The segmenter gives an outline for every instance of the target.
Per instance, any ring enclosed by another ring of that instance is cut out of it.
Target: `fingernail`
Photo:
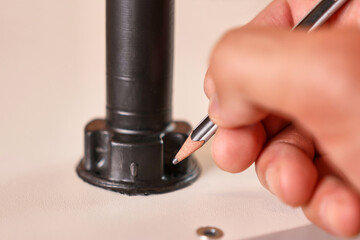
[[[281,196],[282,192],[280,178],[279,170],[277,167],[270,164],[270,165],[267,169],[265,175],[266,184],[267,184],[269,190],[274,194],[279,197]]]
[[[219,117],[220,111],[219,107],[218,98],[216,94],[217,93],[214,93],[210,100],[209,107],[209,114],[212,119],[218,119]]]

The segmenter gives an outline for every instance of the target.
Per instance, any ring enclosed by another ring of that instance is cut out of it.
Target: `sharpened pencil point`
[[[180,161],[176,158],[174,158],[172,162],[174,165],[178,164],[179,162]]]

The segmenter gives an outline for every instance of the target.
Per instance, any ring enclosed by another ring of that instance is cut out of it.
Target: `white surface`
[[[195,232],[198,227],[212,225],[221,228],[225,234],[224,239],[239,239],[257,236],[308,224],[300,211],[285,206],[260,187],[252,168],[241,174],[234,175],[223,172],[216,168],[211,161],[209,145],[197,153],[203,167],[203,172],[199,180],[190,187],[173,193],[144,197],[129,197],[91,186],[81,181],[75,174],[75,167],[83,154],[83,128],[90,119],[103,116],[105,111],[105,80],[104,1],[94,0],[64,0],[60,1],[38,0],[27,1],[1,0],[0,17],[0,109],[1,113],[0,128],[0,197],[0,239],[97,239],[101,238],[128,239],[198,239]],[[176,37],[174,97],[174,118],[187,120],[194,124],[206,113],[207,101],[202,92],[202,81],[211,47],[221,34],[228,28],[246,23],[270,1],[268,0],[176,0]]]
[[[236,175],[232,175],[221,171],[210,162],[209,149],[205,148],[197,155],[203,166],[203,173],[200,179],[192,186],[179,191],[161,195],[130,197],[91,186],[81,181],[74,172],[74,164],[54,164],[53,166],[1,180],[1,218],[0,227],[1,239],[98,239],[103,236],[114,237],[121,239],[198,239],[195,232],[198,227],[205,226],[217,226],[224,231],[226,239],[240,239],[269,233],[299,226],[307,223],[299,211],[286,207],[260,187],[252,170]]]
[[[292,229],[262,236],[249,239],[247,240],[289,240],[287,239],[296,240],[314,239],[319,240],[329,240],[350,239],[348,238],[340,238],[333,236],[326,232],[318,228],[314,225],[307,225],[309,226],[305,226]],[[354,240],[359,240],[360,236],[359,236],[355,238],[350,238]]]

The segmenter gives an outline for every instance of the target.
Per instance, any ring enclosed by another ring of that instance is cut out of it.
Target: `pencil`
[[[175,165],[185,159],[191,154],[203,146],[215,133],[218,127],[210,119],[208,114],[198,125],[189,136],[178,152],[173,160],[173,164]],[[345,4],[349,0],[321,0],[298,24],[294,26],[293,30],[300,28],[307,28],[309,33],[310,32],[316,29],[326,22],[337,10]]]

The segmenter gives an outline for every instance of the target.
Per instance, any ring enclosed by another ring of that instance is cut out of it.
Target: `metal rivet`
[[[215,227],[205,226],[207,227],[202,227],[198,228],[196,232],[200,238],[201,239],[205,240],[210,239],[219,239],[223,237],[224,235],[223,231],[220,229]]]

